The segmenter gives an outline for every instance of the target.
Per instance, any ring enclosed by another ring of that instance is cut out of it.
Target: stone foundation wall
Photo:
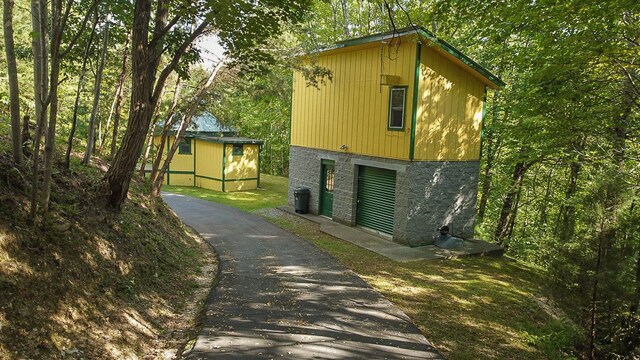
[[[478,184],[479,162],[414,162],[377,158],[366,156],[291,146],[290,151],[288,202],[290,206],[294,205],[293,190],[298,187],[303,186],[310,188],[310,212],[318,215],[322,159],[335,161],[335,174],[333,208],[333,220],[351,226],[356,225],[357,191],[358,169],[360,165],[391,169],[396,171],[396,197],[393,240],[411,246],[431,244],[440,226],[448,225],[455,236],[472,237],[475,223],[475,208]]]
[[[404,234],[406,241],[400,241],[412,246],[432,243],[435,235],[441,226],[447,225],[453,235],[468,238],[472,238],[474,234],[476,204],[478,184],[479,161],[466,161],[464,162],[414,162],[406,173],[409,186],[407,204],[406,230]]]

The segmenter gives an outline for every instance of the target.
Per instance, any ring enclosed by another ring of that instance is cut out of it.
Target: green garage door
[[[357,224],[372,229],[389,234],[393,234],[395,200],[396,178],[396,172],[392,170],[364,166],[360,166],[358,179]]]

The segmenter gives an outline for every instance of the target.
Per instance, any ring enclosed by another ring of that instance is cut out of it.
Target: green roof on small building
[[[235,129],[223,124],[212,114],[208,112],[204,112],[193,117],[190,125],[188,126],[186,131],[187,135],[194,134],[215,134],[219,136],[234,136],[237,132]],[[154,130],[154,134],[160,134],[164,126],[164,122],[159,122]],[[178,131],[179,122],[176,122],[169,131],[169,133],[173,134]],[[173,115],[177,117],[181,115]]]

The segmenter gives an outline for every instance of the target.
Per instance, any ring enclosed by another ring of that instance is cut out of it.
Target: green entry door
[[[356,220],[357,224],[362,226],[388,234],[393,234],[396,182],[396,171],[373,167],[359,166],[358,185]]]
[[[326,160],[322,162],[322,167],[320,203],[320,214],[328,217],[332,217],[333,201],[333,196],[335,176],[335,166],[333,161],[326,161]]]

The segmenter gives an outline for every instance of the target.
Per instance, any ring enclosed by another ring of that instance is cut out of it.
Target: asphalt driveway
[[[187,359],[269,359],[273,358],[294,359],[421,359],[442,358],[410,321],[408,317],[356,275],[310,243],[283,230],[258,217],[223,205],[175,194],[162,194],[165,200],[185,223],[193,227],[216,249],[220,257],[220,279],[207,301],[204,325],[192,351],[187,355]]]

